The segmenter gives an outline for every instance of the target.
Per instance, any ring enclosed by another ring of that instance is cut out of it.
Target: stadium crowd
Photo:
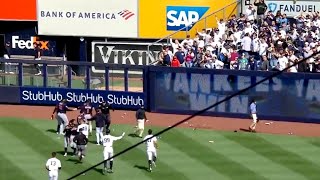
[[[304,58],[310,57],[314,53],[320,51],[320,13],[318,12],[311,14],[301,14],[291,19],[279,11],[274,14],[270,11],[267,11],[267,6],[263,0],[257,0],[254,4],[249,6],[245,13],[237,17],[234,15],[227,21],[217,19],[218,28],[203,29],[201,32],[197,32],[193,39],[189,35],[182,42],[170,39],[171,47],[166,45],[160,53],[158,65],[176,67],[196,67],[214,69],[260,70],[263,71],[278,71],[283,69]],[[287,72],[320,72],[320,56],[312,57],[296,66],[291,67]],[[257,6],[256,10],[253,6]]]

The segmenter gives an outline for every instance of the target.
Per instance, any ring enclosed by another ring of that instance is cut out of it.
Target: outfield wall
[[[0,81],[8,80],[8,76],[14,76],[16,83],[2,84],[0,87],[0,103],[22,104],[33,105],[48,105],[52,106],[64,98],[68,100],[70,106],[78,106],[87,99],[92,99],[93,103],[96,104],[103,101],[107,101],[118,109],[135,110],[142,104],[152,112],[182,114],[190,114],[202,109],[270,75],[275,72],[242,71],[228,70],[217,70],[190,68],[177,68],[149,66],[114,65],[110,64],[83,62],[39,61],[36,61],[42,65],[44,76],[36,77],[41,79],[42,83],[26,83],[25,76],[31,76],[34,80],[34,75],[26,74],[23,70],[26,65],[35,62],[28,60],[9,60],[13,63],[17,63],[17,71],[15,75],[0,74]],[[229,100],[206,112],[206,115],[215,116],[249,118],[249,103],[252,98],[257,100],[258,114],[261,119],[268,119],[292,121],[313,122],[320,122],[320,74],[285,73],[265,82],[246,92]],[[53,87],[49,85],[49,76],[47,67],[54,64],[67,66],[66,87]],[[128,70],[140,70],[142,73],[142,92],[134,92],[130,91],[130,82],[128,74]],[[124,86],[122,90],[110,89],[110,76],[109,71],[116,68],[124,71],[123,76]],[[94,73],[91,72],[92,66],[99,66],[105,68],[103,83],[105,87],[99,90],[92,88],[93,79]],[[75,86],[71,67],[76,65],[79,66],[85,66],[87,76],[83,77],[84,85],[83,89]],[[5,62],[6,60],[0,58],[0,62]]]

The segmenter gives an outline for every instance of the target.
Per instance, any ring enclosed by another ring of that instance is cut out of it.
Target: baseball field
[[[152,173],[147,171],[146,153],[144,144],[115,159],[113,174],[102,175],[100,166],[75,179],[142,180],[160,179],[175,180],[213,179],[222,180],[316,180],[320,179],[320,158],[318,158],[320,150],[320,139],[316,137],[320,135],[320,125],[298,123],[274,122],[268,125],[269,121],[261,121],[257,128],[258,133],[249,133],[238,130],[242,128],[247,128],[250,121],[249,119],[235,119],[204,117],[197,117],[189,122],[159,137],[158,161],[157,166]],[[20,179],[31,180],[48,178],[45,168],[45,163],[52,151],[56,151],[62,164],[62,168],[59,179],[65,179],[101,161],[103,147],[95,145],[95,133],[90,138],[87,155],[82,164],[77,163],[77,158],[69,156],[63,157],[63,137],[55,134],[56,121],[49,120],[53,107],[19,106],[1,105],[0,124],[1,149],[0,154],[0,179],[11,180]],[[133,132],[134,120],[134,112],[114,111],[111,115],[113,124],[111,128],[113,136],[126,132],[126,136],[113,144],[116,153],[142,140],[127,135]],[[146,124],[146,128],[151,128],[156,132],[181,119],[186,116],[156,114],[148,113],[150,121]],[[68,113],[69,118],[74,118],[78,112]]]

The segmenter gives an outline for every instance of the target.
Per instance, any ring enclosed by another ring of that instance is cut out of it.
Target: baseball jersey
[[[48,167],[49,171],[54,171],[58,172],[59,168],[61,168],[61,164],[60,160],[54,157],[49,159],[48,159],[46,163],[46,167]]]
[[[85,103],[79,108],[81,109],[80,112],[86,114],[91,114],[92,116],[93,107],[93,105],[92,107],[90,103]]]
[[[116,137],[111,135],[105,135],[102,137],[103,145],[105,148],[112,147],[113,145],[113,143],[114,141],[122,139],[123,136]]]
[[[157,143],[157,138],[156,137],[152,137],[153,135],[148,135],[143,139],[145,140],[151,137],[153,138],[150,139],[145,142],[147,147],[147,151],[155,151],[156,149],[155,145],[154,144],[156,141]]]
[[[68,107],[65,103],[61,102],[59,103],[58,103],[56,107],[57,111],[57,113],[66,113],[66,112],[68,108]]]
[[[82,129],[82,133],[87,136],[89,135],[89,125],[87,124],[82,124],[78,126],[77,130],[79,133],[81,128]]]

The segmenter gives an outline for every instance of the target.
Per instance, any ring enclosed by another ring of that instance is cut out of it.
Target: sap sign
[[[167,6],[166,15],[167,13],[167,30],[170,31],[176,31],[185,27],[188,26],[188,31],[193,28],[195,22],[196,22],[208,11],[209,7],[200,7],[180,6]]]
[[[123,109],[138,109],[141,105],[145,105],[144,94],[142,93],[124,92],[116,91],[118,92],[110,91],[88,90],[71,89],[55,88],[29,88],[23,87],[25,88],[20,88],[20,102],[26,104],[37,104],[50,105],[54,105],[63,99],[67,99],[69,106],[77,106],[89,99],[92,103],[96,105],[101,102],[105,101],[112,105],[116,108]]]

